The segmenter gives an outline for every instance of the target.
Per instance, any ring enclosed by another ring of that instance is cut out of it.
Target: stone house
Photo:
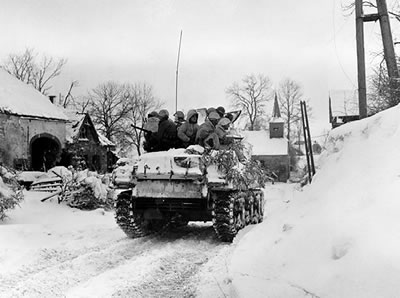
[[[24,83],[9,74],[4,70],[0,68],[0,162],[8,166],[23,169],[46,170],[58,163],[61,159],[61,154],[66,142],[66,124],[68,119],[61,109],[51,103],[49,99],[31,86]]]
[[[269,130],[255,131],[244,131],[240,133],[244,135],[244,141],[250,144],[252,148],[252,159],[260,161],[263,166],[269,171],[274,173],[277,177],[277,180],[281,182],[285,182],[289,179],[290,171],[289,167],[290,163],[289,148],[288,140],[284,136],[284,122],[280,114],[277,98],[275,97],[273,117],[269,124]]]

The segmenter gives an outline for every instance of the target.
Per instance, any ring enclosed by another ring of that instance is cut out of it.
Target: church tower
[[[284,121],[281,117],[280,109],[279,108],[277,94],[275,93],[274,105],[273,110],[273,117],[269,124],[270,139],[271,138],[283,138],[284,136]]]

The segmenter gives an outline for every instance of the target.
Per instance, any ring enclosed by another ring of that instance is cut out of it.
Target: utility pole
[[[399,74],[396,61],[393,42],[390,25],[387,8],[386,0],[377,0],[377,7],[379,18],[381,31],[382,39],[384,50],[384,57],[386,61],[387,69],[389,77],[392,81],[393,78],[399,78]]]
[[[356,25],[356,32],[357,54],[357,60],[358,82],[358,91],[359,111],[360,119],[367,117],[367,111],[366,88],[366,82],[365,59],[364,39],[363,10],[363,0],[356,0],[355,3]]]
[[[182,35],[182,31],[181,29],[180,36],[178,51],[177,61],[176,72],[176,83],[175,106],[175,112],[178,111],[178,73],[179,69],[180,53],[181,47]]]
[[[357,57],[358,81],[359,111],[360,119],[367,117],[366,81],[365,66],[364,34],[364,22],[375,22],[379,20],[384,51],[384,58],[386,62],[388,74],[390,81],[390,86],[392,90],[397,90],[399,74],[396,61],[390,25],[387,8],[386,0],[376,0],[377,8],[378,13],[372,14],[364,15],[363,10],[363,0],[355,0],[356,26]]]

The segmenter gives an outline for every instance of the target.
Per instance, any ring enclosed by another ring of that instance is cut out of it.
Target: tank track
[[[213,219],[213,226],[219,239],[225,242],[232,242],[238,231],[247,225],[262,222],[263,218],[264,196],[262,190],[236,191],[224,191],[212,191],[211,196],[213,203],[212,217]]]
[[[118,195],[116,202],[115,209],[115,217],[116,221],[119,226],[129,238],[137,238],[142,237],[148,235],[151,231],[146,228],[146,225],[141,215],[134,214],[132,208],[131,196],[132,192],[130,191],[125,191]]]

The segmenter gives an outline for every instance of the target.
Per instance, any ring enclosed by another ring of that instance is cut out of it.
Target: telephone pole
[[[356,25],[356,31],[357,53],[357,60],[358,82],[358,91],[359,111],[360,119],[367,117],[367,111],[366,88],[366,82],[365,59],[364,38],[364,34],[363,1],[361,0],[355,0]]]
[[[386,62],[388,74],[390,81],[390,87],[397,91],[397,80],[399,76],[395,55],[387,7],[386,0],[376,0],[377,8],[377,13],[364,15],[363,10],[363,0],[355,0],[356,26],[357,59],[358,79],[358,86],[359,108],[360,119],[367,117],[366,79],[365,68],[364,32],[364,22],[378,21],[379,20],[384,51],[384,58]]]

